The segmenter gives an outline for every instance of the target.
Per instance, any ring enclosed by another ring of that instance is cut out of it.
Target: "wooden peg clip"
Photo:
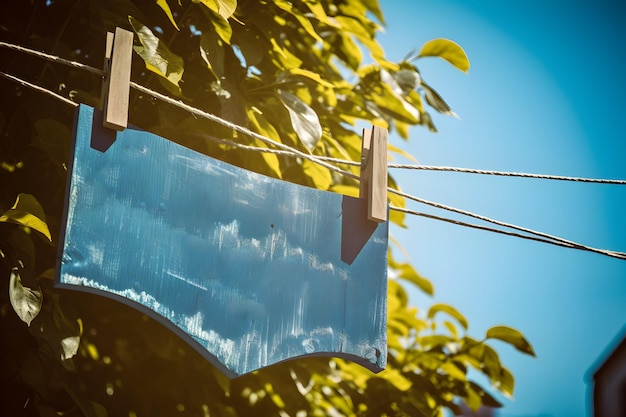
[[[366,198],[368,202],[368,219],[375,222],[383,222],[387,221],[387,143],[388,133],[386,129],[374,125],[371,129],[363,129],[363,136],[361,160],[360,198]]]
[[[131,63],[132,59],[133,33],[118,27],[114,34],[110,32],[107,33],[105,56],[105,78],[103,83],[102,96],[103,109],[104,113],[103,123],[104,127],[120,131],[127,127],[129,103]]]

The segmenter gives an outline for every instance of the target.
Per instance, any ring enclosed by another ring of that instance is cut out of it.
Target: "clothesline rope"
[[[474,218],[500,226],[516,230],[533,235],[571,247],[588,251],[607,255],[608,253],[612,254],[608,256],[619,255],[613,257],[618,257],[622,259],[626,259],[626,253],[617,252],[596,248],[581,244],[549,234],[497,220],[484,216],[442,204],[434,202],[410,195],[401,191],[389,188],[388,191],[408,199],[437,208]]]
[[[0,41],[0,46],[10,49],[26,53],[35,56],[46,59],[46,60],[59,63],[77,68],[102,76],[106,75],[103,69],[95,68],[82,63],[65,59],[58,56],[53,55],[21,46]]]
[[[5,78],[16,82],[22,85],[33,89],[40,92],[50,95],[55,98],[66,103],[75,107],[79,104],[52,91],[46,89],[37,85],[31,83],[9,74],[0,71],[0,76]]]
[[[498,176],[517,177],[525,178],[580,182],[608,184],[626,185],[626,180],[602,179],[552,175],[515,172],[508,172],[489,170],[463,168],[457,167],[435,166],[408,164],[388,164],[388,168],[393,168],[419,170],[440,171],[476,174]]]
[[[251,137],[278,149],[264,148],[241,144],[228,139],[221,139],[208,136],[209,139],[250,150],[294,156],[309,160],[337,173],[360,181],[360,176],[331,165],[327,162],[359,166],[360,162],[344,160],[334,158],[311,155],[276,141],[214,115],[157,92],[132,81],[130,83],[132,88],[187,111],[193,114],[215,122],[244,135]],[[407,194],[395,189],[388,188],[389,192],[420,203],[471,217],[498,225],[527,233],[535,236],[530,236],[488,227],[466,223],[390,205],[390,209],[414,215],[431,218],[456,224],[556,245],[571,248],[593,252],[621,259],[626,259],[626,253],[600,249],[584,245],[555,236],[493,219],[463,210],[426,200]],[[449,167],[440,167],[400,164],[389,164],[388,168],[416,169],[475,173],[491,175],[518,176],[523,177],[616,184],[626,184],[625,180],[600,180],[585,178],[540,175],[536,174],[512,173]],[[19,46],[0,41],[1,46],[24,52],[56,62],[83,69],[98,75],[105,76],[105,71],[90,66]],[[26,86],[49,95],[75,107],[77,103],[44,88],[25,81],[15,76],[0,72],[2,76]]]
[[[442,217],[430,214],[390,205],[390,209],[408,214],[446,222],[462,226],[496,233],[549,244],[567,248],[593,252],[620,259],[626,259],[626,253],[586,247],[586,246],[575,244],[576,243],[570,244],[557,240],[547,239],[536,236],[526,235],[518,233],[475,224],[468,223],[457,220]]]
[[[341,169],[326,162],[321,160],[316,156],[303,152],[289,146],[276,141],[243,127],[214,115],[186,104],[179,100],[174,99],[170,97],[149,89],[137,83],[131,81],[130,86],[135,89],[172,105],[176,106],[193,114],[207,119],[213,121],[237,132],[253,138],[267,144],[292,153],[292,155],[309,160],[322,166],[328,169],[339,173],[347,177],[359,180],[359,176],[350,172]]]
[[[282,150],[290,152],[295,156],[312,161],[328,169],[339,173],[345,176],[358,180],[359,176],[334,166],[320,159],[313,155],[303,152],[259,134],[244,127],[228,121],[212,114],[188,105],[183,102],[149,89],[137,83],[131,81],[129,85],[137,90],[185,110],[195,115],[202,117],[220,124],[223,126],[245,135],[253,138]],[[0,46],[26,53],[51,61],[82,69],[101,76],[106,75],[104,71],[78,62],[69,60],[21,46],[0,41]],[[23,82],[15,77],[15,81]],[[55,94],[56,99],[62,97]],[[67,99],[63,98],[63,101],[67,103]],[[39,90],[41,87],[35,88]]]
[[[539,179],[608,184],[626,185],[626,180],[614,179],[601,179],[567,176],[500,171],[440,166],[434,166],[415,164],[398,164],[390,163],[387,168],[394,169],[424,170],[499,176]],[[280,147],[281,153],[275,149],[239,144],[235,146],[254,151],[279,154],[288,154],[296,150],[243,127],[224,120],[216,116],[205,113],[210,115],[212,120],[268,144]],[[65,59],[60,57],[21,46],[0,41],[0,46],[25,53],[55,62],[85,70],[100,76],[106,75],[102,69],[92,67],[82,63]],[[360,166],[361,162],[316,155],[313,162],[325,162],[353,166]],[[143,87],[143,92],[161,99],[167,98],[169,103],[177,106],[181,105],[188,106],[179,100],[175,100],[163,95],[156,97],[157,93],[131,81],[131,86],[139,90]],[[56,98],[64,101],[69,104],[68,99],[7,74],[3,74],[6,78],[10,78],[20,83],[49,94],[54,94]],[[353,178],[358,176],[345,171],[341,172],[335,167],[331,168],[326,165],[322,166]],[[305,158],[306,153],[296,154],[296,156]]]

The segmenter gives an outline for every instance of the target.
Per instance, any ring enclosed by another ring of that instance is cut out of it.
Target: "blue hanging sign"
[[[388,223],[367,222],[366,201],[273,179],[215,160],[150,133],[130,127],[120,133],[106,129],[97,120],[102,114],[81,104],[77,116],[73,152],[70,159],[65,226],[60,250],[57,286],[104,295],[133,306],[159,320],[192,345],[231,378],[282,361],[306,355],[337,356],[355,361],[377,373],[386,365],[387,261]]]

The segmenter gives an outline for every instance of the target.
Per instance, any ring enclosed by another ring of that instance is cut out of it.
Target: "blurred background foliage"
[[[513,394],[514,379],[487,341],[498,338],[526,354],[535,355],[531,346],[517,329],[496,325],[480,338],[469,337],[467,319],[451,305],[436,304],[421,311],[410,305],[405,286],[412,285],[431,295],[434,286],[407,262],[398,261],[389,250],[388,369],[376,375],[353,363],[323,357],[299,359],[275,365],[231,381],[163,326],[137,311],[103,297],[54,289],[52,285],[61,223],[74,107],[2,78],[0,109],[0,260],[1,392],[3,413],[14,416],[180,416],[289,415],[438,416],[447,408],[460,414],[460,401],[477,410],[481,406],[501,406],[484,388],[467,378],[470,367],[487,376],[494,388],[507,395]],[[436,131],[429,110],[455,117],[453,110],[424,79],[415,65],[421,58],[438,57],[462,71],[469,70],[469,61],[460,46],[446,39],[434,39],[399,62],[389,62],[375,37],[385,23],[378,0],[177,0],[4,0],[0,5],[0,40],[56,55],[96,67],[102,68],[106,32],[121,26],[136,33],[131,80],[309,154],[360,161],[361,126],[372,123],[395,131],[407,141],[411,125]],[[211,156],[260,173],[307,186],[357,196],[359,183],[303,159],[239,149],[227,141],[262,147],[266,144],[132,90],[129,115],[130,123]],[[0,70],[33,82],[74,101],[99,107],[102,79],[95,75],[0,47]],[[404,214],[392,211],[391,221],[404,228]],[[404,207],[403,198],[389,195],[393,205]],[[403,152],[390,143],[389,152]],[[357,175],[359,167],[347,167]]]

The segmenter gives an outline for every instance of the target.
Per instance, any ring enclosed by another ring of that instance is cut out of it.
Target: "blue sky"
[[[616,1],[462,1],[458,0],[382,1],[387,27],[380,39],[390,59],[398,60],[431,38],[444,37],[454,40],[464,47],[472,63],[468,74],[462,74],[440,59],[429,58],[416,61],[424,79],[442,94],[462,120],[433,115],[439,134],[413,127],[409,143],[392,138],[424,164],[589,177],[626,179],[626,138],[623,113],[626,90],[624,46],[626,39],[626,6]],[[491,325],[506,324],[520,329],[534,345],[538,358],[526,357],[508,346],[497,344],[503,362],[516,376],[515,399],[507,401],[498,416],[582,416],[589,415],[588,373],[626,328],[626,262],[608,257],[465,228],[432,220],[410,217],[408,232],[392,228],[391,233],[402,242],[417,269],[436,284],[433,299],[412,291],[412,301],[424,310],[435,301],[456,305],[470,321],[470,335],[481,336]],[[587,184],[416,171],[394,172],[404,190],[410,194],[597,247],[626,251],[625,186]],[[414,203],[409,208],[455,218],[459,217]]]

